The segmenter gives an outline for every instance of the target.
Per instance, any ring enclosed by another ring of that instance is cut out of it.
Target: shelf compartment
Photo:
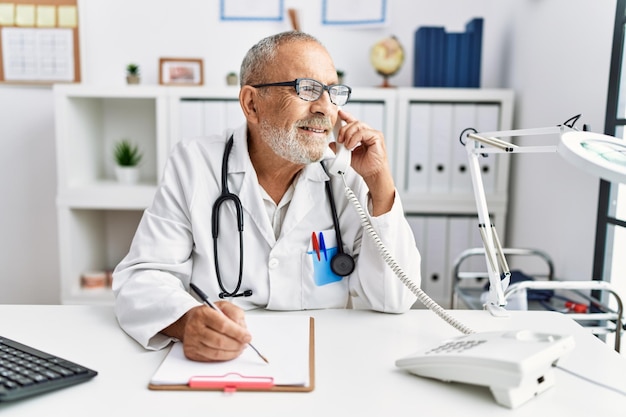
[[[58,207],[59,224],[62,232],[59,236],[59,246],[64,249],[60,252],[61,260],[61,273],[63,277],[61,300],[63,304],[90,303],[112,303],[113,299],[110,289],[81,289],[81,275],[89,271],[103,271],[112,270],[123,258],[127,254],[133,237],[142,215],[143,210],[125,210],[77,209],[66,207]]]

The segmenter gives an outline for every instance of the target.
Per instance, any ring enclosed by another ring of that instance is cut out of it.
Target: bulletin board
[[[0,0],[0,83],[49,84],[59,82],[80,82],[81,78],[80,64],[78,12],[77,0]]]

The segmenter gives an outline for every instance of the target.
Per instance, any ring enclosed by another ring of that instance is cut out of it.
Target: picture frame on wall
[[[203,60],[194,58],[160,58],[159,65],[159,84],[164,85],[197,86],[203,85]]]

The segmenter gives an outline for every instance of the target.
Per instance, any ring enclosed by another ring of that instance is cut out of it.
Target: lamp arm
[[[493,315],[504,316],[508,314],[504,308],[507,304],[505,295],[505,291],[509,285],[511,274],[495,227],[491,222],[478,157],[491,153],[544,153],[557,151],[557,146],[546,145],[536,146],[520,146],[499,138],[504,137],[546,135],[562,135],[565,130],[576,130],[566,123],[562,125],[540,128],[487,132],[468,133],[464,144],[467,152],[469,168],[472,182],[479,220],[479,228],[484,247],[490,285],[488,297],[485,306]]]
[[[490,285],[489,296],[485,306],[489,310],[495,315],[505,315],[506,311],[502,308],[506,305],[506,300],[504,296],[504,291],[508,286],[510,279],[510,273],[500,243],[495,227],[491,222],[488,209],[482,177],[480,173],[479,154],[478,155],[479,143],[475,140],[467,140],[465,145],[468,157],[468,163],[473,186],[479,221],[479,229],[483,243],[484,248]],[[502,267],[503,278],[501,276],[500,267]],[[468,138],[472,139],[468,134]]]

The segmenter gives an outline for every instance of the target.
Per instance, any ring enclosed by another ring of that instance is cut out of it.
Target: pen
[[[319,262],[321,260],[320,255],[320,249],[318,240],[316,235],[315,232],[312,232],[311,239],[312,239],[312,243],[313,251],[317,254],[317,258]]]
[[[324,236],[322,232],[320,232],[319,235],[319,240],[320,250],[324,255],[325,261],[328,261],[327,252],[324,239]]]
[[[222,314],[225,314],[221,310],[208,299],[207,295],[194,284],[190,283],[191,289],[201,298],[204,303],[214,310]],[[266,357],[265,357],[250,343],[247,345],[254,350],[263,361],[269,364],[269,362]]]

